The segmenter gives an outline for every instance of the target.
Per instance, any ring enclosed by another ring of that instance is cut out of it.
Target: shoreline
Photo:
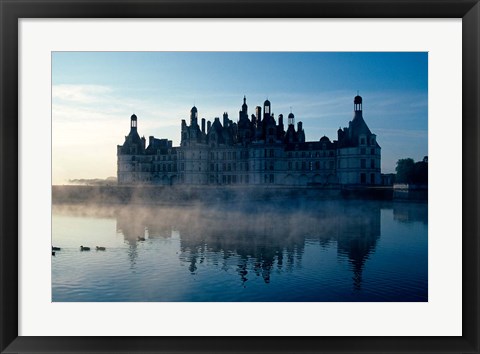
[[[294,187],[272,186],[193,186],[153,186],[149,185],[139,186],[126,186],[110,185],[106,186],[80,185],[52,185],[52,204],[170,204],[210,203],[233,202],[272,202],[302,200],[348,200],[417,201],[424,202],[428,201],[428,189],[406,191],[402,189],[401,194],[391,186],[366,187],[362,186],[350,186],[341,188],[337,186],[316,186]]]

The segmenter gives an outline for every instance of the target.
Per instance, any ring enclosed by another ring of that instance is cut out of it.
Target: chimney
[[[208,121],[207,124],[207,132],[209,132],[211,127],[211,121]]]
[[[256,109],[256,113],[257,123],[260,123],[262,119],[262,108],[259,106],[257,106]]]
[[[228,121],[229,121],[228,117],[228,113],[226,112],[224,112],[223,117],[223,124],[224,128],[228,127]]]
[[[302,123],[303,122],[298,122],[297,125],[297,132],[301,132],[303,130]]]
[[[202,133],[205,133],[205,120],[206,122],[205,118],[202,118],[201,123],[201,129]]]

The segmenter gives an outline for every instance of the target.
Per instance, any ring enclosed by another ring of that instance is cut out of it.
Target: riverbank
[[[214,203],[228,201],[242,202],[257,201],[286,201],[294,199],[320,200],[343,199],[393,200],[393,189],[389,187],[353,187],[347,188],[311,186],[300,187],[264,186],[170,186],[90,186],[64,185],[62,186],[52,186],[52,200],[54,204],[71,204],[84,203],[107,204],[168,204],[175,203],[180,204],[196,202]]]

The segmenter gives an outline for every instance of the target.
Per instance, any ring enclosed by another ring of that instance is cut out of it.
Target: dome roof
[[[268,99],[264,102],[264,106],[268,106],[266,105],[270,106],[271,104],[269,100]]]
[[[190,112],[197,112],[197,108],[194,106],[192,107]]]
[[[131,117],[131,120],[137,120],[137,117],[134,113]]]
[[[323,136],[320,140],[321,143],[330,143],[330,141],[328,137],[327,136]]]
[[[362,102],[362,97],[358,95],[356,96],[355,96],[354,100],[354,104],[361,104]]]
[[[288,118],[294,118],[294,114],[292,113],[291,112],[288,116]]]

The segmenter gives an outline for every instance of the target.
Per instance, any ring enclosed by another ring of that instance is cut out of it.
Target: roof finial
[[[357,97],[359,94],[359,90],[357,90]]]
[[[290,113],[292,113],[292,106],[290,106]]]

